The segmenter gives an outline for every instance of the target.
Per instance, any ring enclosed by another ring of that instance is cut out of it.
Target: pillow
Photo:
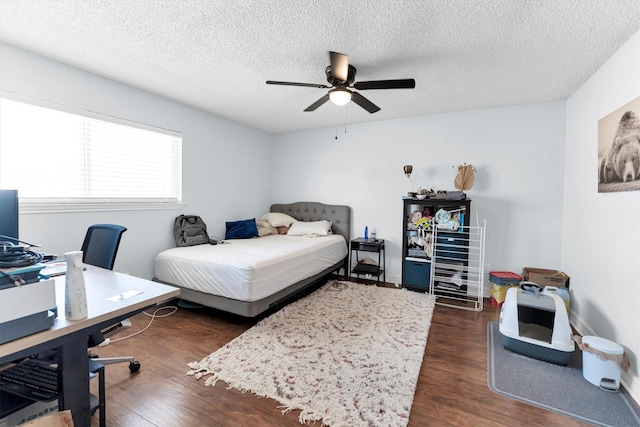
[[[322,220],[321,221],[307,222],[298,221],[292,224],[287,234],[293,236],[322,236],[326,235],[331,234],[331,227],[332,223],[330,221]]]
[[[226,232],[225,239],[245,239],[259,236],[256,224],[255,218],[250,219],[230,222],[226,222]]]
[[[289,227],[293,223],[297,221],[296,219],[286,214],[282,213],[275,212],[271,212],[262,215],[258,220],[266,221],[274,227]]]
[[[261,237],[274,234],[278,234],[278,229],[272,226],[266,221],[257,220],[256,223],[258,234]]]

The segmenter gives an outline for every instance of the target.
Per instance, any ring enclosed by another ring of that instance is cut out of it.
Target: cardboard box
[[[47,402],[35,402],[15,412],[8,415],[4,418],[0,419],[0,427],[9,427],[21,425],[48,415],[58,413],[58,400],[57,399]]]
[[[38,418],[23,425],[26,427],[74,427],[73,419],[70,410],[65,410],[57,413],[46,415],[42,418]]]
[[[524,280],[533,282],[543,287],[547,286],[564,287],[569,288],[569,283],[570,277],[566,274],[557,270],[536,268],[528,267],[524,267],[522,275]]]

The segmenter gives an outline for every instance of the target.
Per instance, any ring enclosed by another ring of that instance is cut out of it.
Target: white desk
[[[72,410],[75,427],[90,426],[89,360],[87,354],[88,336],[157,304],[180,295],[180,290],[174,287],[88,265],[84,275],[88,305],[88,317],[82,320],[72,321],[66,319],[64,313],[65,277],[61,276],[56,278],[56,302],[58,309],[58,316],[50,329],[0,345],[0,365],[38,352],[54,348],[58,348],[59,378],[59,408]],[[113,301],[106,299],[133,290],[143,292],[127,299]]]

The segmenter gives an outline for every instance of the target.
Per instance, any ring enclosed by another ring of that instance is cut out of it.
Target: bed
[[[270,212],[286,214],[304,223],[326,220],[331,222],[332,234],[317,237],[282,235],[277,234],[248,239],[231,239],[229,244],[191,246],[168,249],[157,255],[154,262],[154,280],[181,288],[181,299],[246,317],[254,317],[308,288],[321,282],[330,274],[348,268],[348,243],[350,239],[350,207],[342,205],[331,205],[315,202],[297,202],[289,204],[272,204]]]

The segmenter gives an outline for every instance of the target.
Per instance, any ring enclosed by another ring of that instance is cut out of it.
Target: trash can
[[[621,369],[619,364],[614,360],[603,360],[598,355],[587,350],[583,349],[583,377],[591,383],[605,390],[612,391],[617,391],[620,385]],[[625,353],[622,346],[609,340],[595,336],[582,336],[582,343],[599,352],[603,353],[604,356],[621,356]]]

